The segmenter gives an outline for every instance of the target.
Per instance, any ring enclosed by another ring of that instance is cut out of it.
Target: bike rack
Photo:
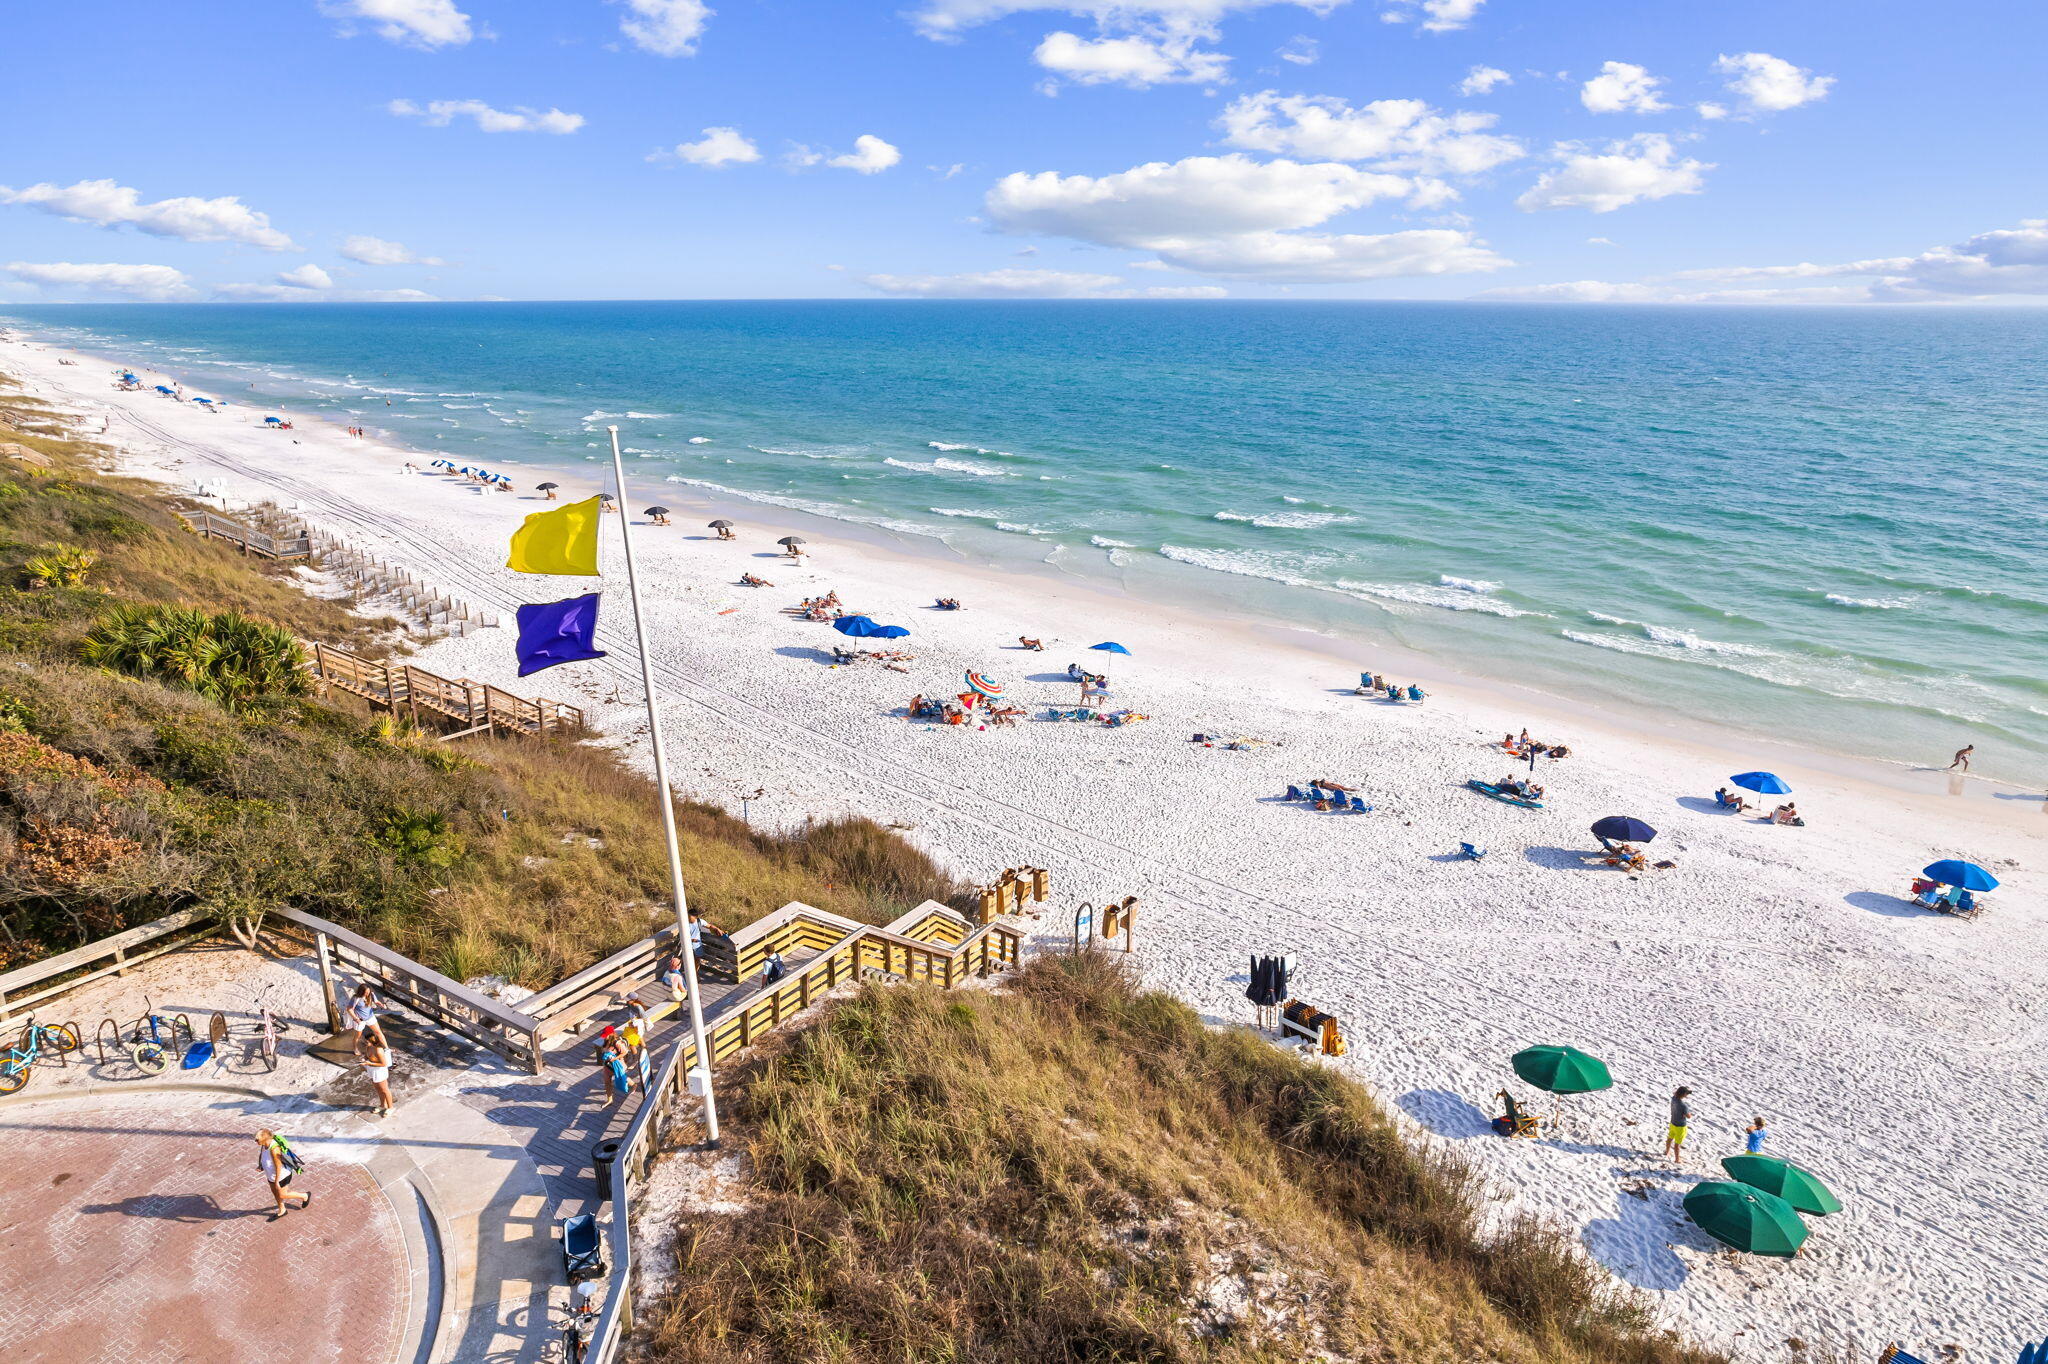
[[[169,1023],[171,1033],[170,1044],[179,1050],[181,1059],[185,1048],[196,1040],[196,1034],[187,1015],[182,1013],[171,1016]],[[177,1040],[180,1030],[184,1034],[186,1041],[182,1046]]]
[[[74,1043],[73,1047],[58,1049],[56,1052],[61,1064],[68,1068],[70,1064],[68,1053],[72,1051],[83,1052],[83,1035],[75,1019],[60,1025],[67,1030]]]
[[[216,1011],[211,1016],[209,1022],[209,1040],[217,1047],[229,1038],[229,1029],[227,1020],[222,1012]]]
[[[96,1030],[95,1041],[98,1052],[98,1060],[101,1065],[106,1065],[105,1045],[110,1028],[118,1052],[122,1045],[122,1035],[119,1024],[112,1017],[104,1017]]]

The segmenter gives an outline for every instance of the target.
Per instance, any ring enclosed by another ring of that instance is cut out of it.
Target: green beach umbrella
[[[1779,1197],[1800,1212],[1822,1216],[1842,1210],[1842,1205],[1815,1174],[1787,1160],[1763,1155],[1743,1154],[1722,1158],[1721,1165],[1734,1180]]]
[[[1572,1094],[1607,1089],[1614,1083],[1607,1067],[1597,1059],[1572,1047],[1543,1045],[1529,1048],[1514,1055],[1511,1060],[1514,1071],[1526,1082],[1553,1093]]]
[[[1684,1196],[1683,1206],[1694,1222],[1713,1237],[1741,1251],[1768,1256],[1791,1258],[1809,1234],[1797,1211],[1782,1198],[1749,1185],[1725,1181],[1703,1181]]]

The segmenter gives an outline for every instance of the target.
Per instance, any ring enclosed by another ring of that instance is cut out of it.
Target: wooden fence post
[[[330,948],[329,941],[325,934],[315,931],[316,954],[327,1018],[328,1032],[332,1034],[342,1031],[342,1018],[336,1002],[336,996],[330,968],[329,956]]]

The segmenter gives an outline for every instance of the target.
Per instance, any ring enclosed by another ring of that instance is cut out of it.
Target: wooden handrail
[[[420,709],[464,727],[463,733],[481,729],[527,735],[574,732],[586,726],[582,709],[547,698],[528,699],[470,679],[448,679],[409,664],[393,665],[366,658],[336,646],[308,641],[309,672],[321,685],[335,687],[395,713],[403,705],[417,718]]]

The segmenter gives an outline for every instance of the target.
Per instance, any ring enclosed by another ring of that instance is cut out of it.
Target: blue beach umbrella
[[[1089,647],[1093,650],[1106,651],[1129,656],[1131,651],[1119,643],[1113,642],[1103,642]]]
[[[1942,884],[1951,885],[1975,892],[1987,892],[1997,888],[2000,883],[1989,872],[1973,863],[1955,859],[1948,859],[1932,863],[1923,869],[1923,875]]]
[[[1623,816],[1608,816],[1594,823],[1590,829],[1596,836],[1613,841],[1635,843],[1648,842],[1656,838],[1656,830],[1640,820]]]
[[[1730,778],[1733,785],[1761,794],[1770,795],[1789,794],[1793,788],[1776,775],[1768,772],[1757,771],[1738,774]]]
[[[282,418],[275,416],[266,416],[264,419],[265,424],[282,424]]]
[[[898,638],[907,636],[909,632],[905,627],[880,625],[867,616],[856,615],[843,617],[833,622],[833,628],[842,634],[858,638],[878,637],[883,638]]]

